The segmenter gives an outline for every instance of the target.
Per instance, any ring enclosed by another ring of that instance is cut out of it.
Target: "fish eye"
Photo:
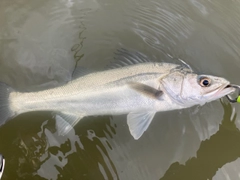
[[[199,83],[202,87],[206,87],[210,86],[211,82],[211,80],[209,78],[205,77],[201,78],[200,77],[200,82]]]

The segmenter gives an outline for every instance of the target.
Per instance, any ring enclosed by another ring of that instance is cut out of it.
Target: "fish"
[[[5,157],[4,159],[3,155],[0,154],[0,180],[2,177],[5,165]]]
[[[130,132],[134,139],[139,139],[148,128],[156,113],[160,111],[166,111],[177,110],[191,107],[197,105],[203,105],[208,102],[216,100],[235,91],[233,87],[230,86],[230,82],[224,78],[211,75],[199,74],[193,72],[191,68],[178,64],[163,62],[150,62],[146,57],[132,55],[128,57],[128,53],[123,50],[124,58],[119,58],[115,66],[110,69],[94,72],[81,69],[83,68],[76,69],[73,79],[69,82],[63,85],[54,88],[33,92],[20,92],[3,83],[0,83],[0,125],[2,125],[8,120],[20,114],[33,111],[49,111],[54,112],[59,116],[65,120],[56,122],[58,127],[61,127],[60,134],[64,135],[81,120],[84,116],[113,115],[118,115],[127,114],[127,122]]]

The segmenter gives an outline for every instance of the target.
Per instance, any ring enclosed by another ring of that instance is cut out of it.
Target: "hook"
[[[231,84],[230,86],[238,90],[238,97],[234,99],[231,98],[231,96],[227,95],[226,96],[228,100],[232,103],[240,102],[240,86],[238,85],[236,85],[232,84],[234,85]]]

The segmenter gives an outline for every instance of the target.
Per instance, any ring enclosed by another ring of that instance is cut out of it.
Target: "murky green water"
[[[0,81],[6,82],[16,89],[30,91],[53,87],[69,80],[76,65],[83,66],[96,70],[102,70],[108,64],[113,61],[114,53],[121,48],[138,51],[145,54],[155,61],[164,62],[178,62],[182,59],[198,72],[222,76],[228,79],[233,83],[240,84],[239,74],[240,62],[240,0],[213,0],[209,1],[201,0],[131,0],[114,1],[110,0],[50,0],[35,1],[21,0],[0,0]],[[201,107],[195,107],[179,111],[157,113],[152,124],[140,139],[136,142],[130,135],[126,122],[126,116],[115,116],[87,117],[80,121],[68,135],[64,137],[58,135],[58,130],[55,126],[55,121],[50,112],[41,113],[37,112],[23,114],[13,119],[0,128],[0,152],[6,157],[6,167],[2,180],[25,179],[63,179],[100,180],[104,179],[135,180],[210,180],[240,179],[240,120],[238,116],[240,105],[231,105],[225,102],[216,101]]]

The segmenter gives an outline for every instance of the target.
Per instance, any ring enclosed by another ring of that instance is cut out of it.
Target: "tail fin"
[[[5,84],[4,83],[0,83],[0,126],[4,124],[7,120],[14,116],[14,114],[10,108],[9,105],[9,96],[12,91],[13,93],[13,89]]]

